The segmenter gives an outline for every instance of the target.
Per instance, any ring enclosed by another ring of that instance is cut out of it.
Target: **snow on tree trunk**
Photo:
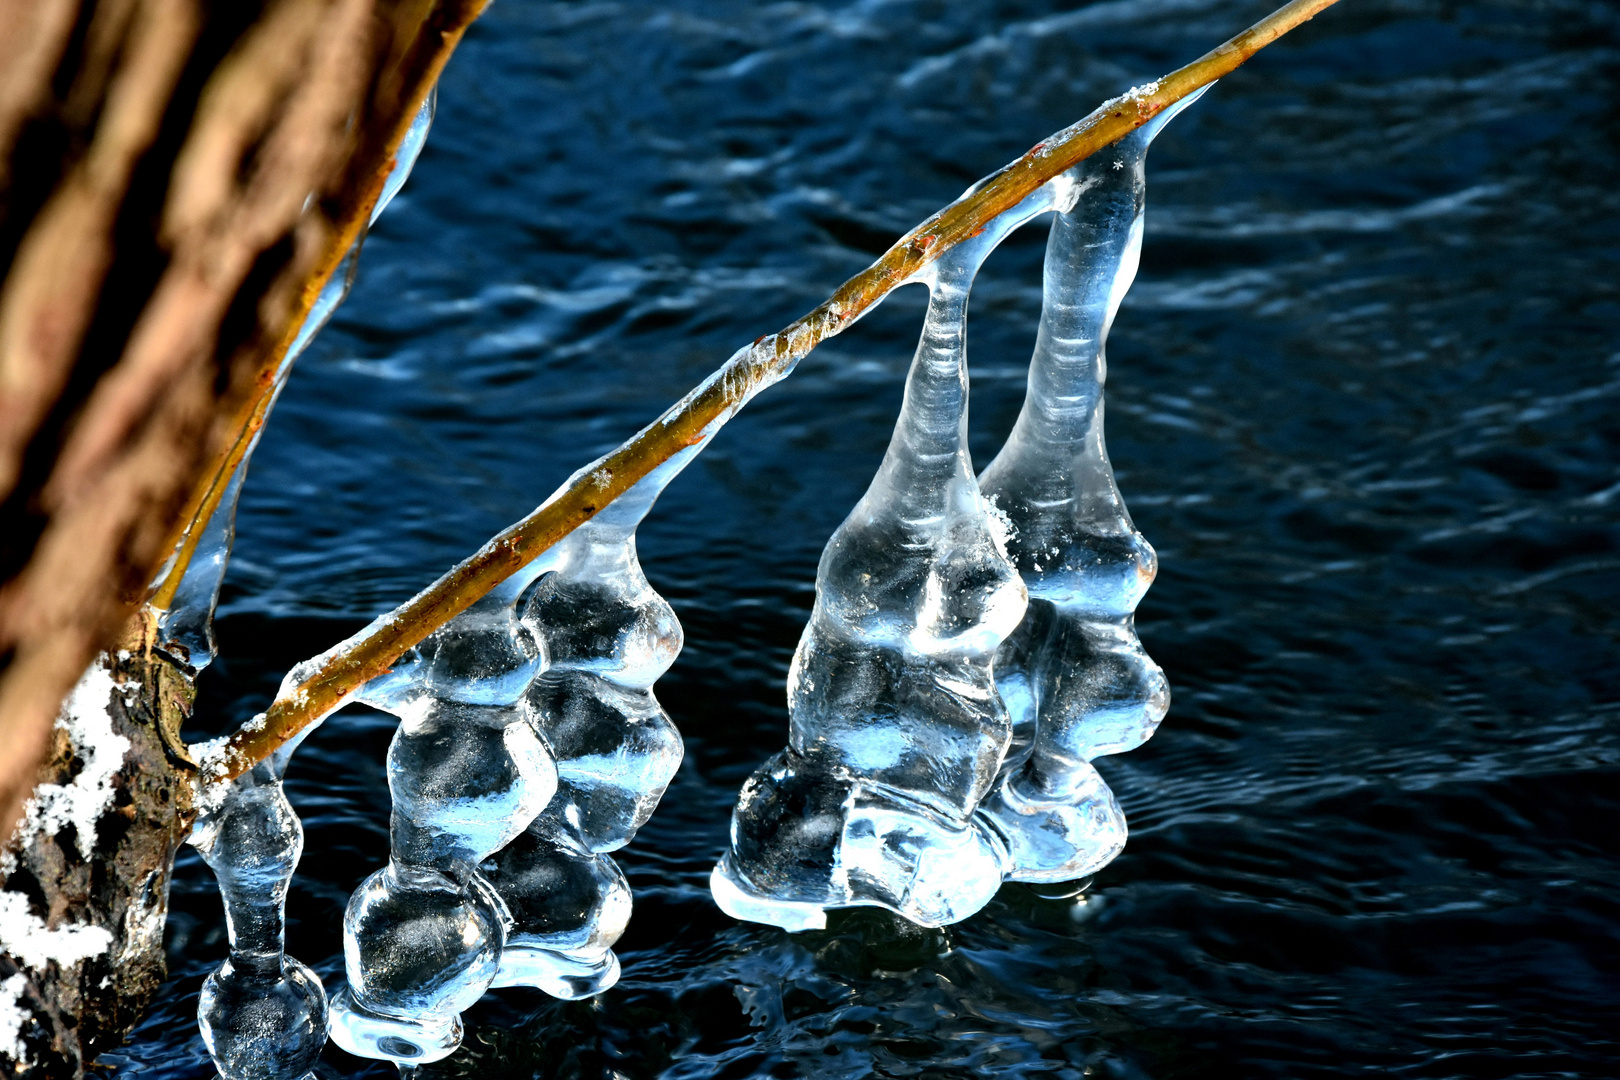
[[[151,621],[140,619],[114,653],[100,655],[76,685],[53,730],[51,756],[18,829],[0,859],[0,1063],[17,1076],[74,1077],[101,1052],[118,1044],[165,978],[163,935],[173,857],[190,828],[191,767],[178,740],[179,725],[191,709],[192,686],[180,669],[152,646]]]

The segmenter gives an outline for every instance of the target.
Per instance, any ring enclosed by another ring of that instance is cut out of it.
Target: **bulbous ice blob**
[[[486,864],[485,873],[508,908],[512,921],[495,986],[532,985],[555,997],[569,999],[589,997],[616,983],[620,968],[612,947],[626,929],[632,907],[630,889],[616,863],[604,854],[588,851],[565,839],[572,832],[566,822],[554,819],[549,811],[525,833]]]
[[[1070,172],[1079,201],[1054,220],[1046,255],[1043,309],[1024,407],[1006,444],[980,477],[980,489],[1004,513],[1010,527],[1008,551],[1029,587],[1031,602],[1023,623],[1001,648],[996,660],[997,688],[1014,715],[1015,739],[993,793],[980,809],[981,820],[1003,836],[1010,852],[1009,878],[1031,882],[1060,882],[1088,875],[1116,857],[1126,840],[1125,817],[1090,762],[1096,756],[1130,750],[1151,736],[1168,707],[1168,684],[1136,639],[1132,614],[1157,571],[1156,553],[1133,525],[1115,482],[1102,434],[1106,335],[1137,270],[1142,238],[1146,151],[1165,123],[1199,96],[1195,93]]]
[[[972,813],[995,780],[1013,730],[996,690],[991,666],[997,650],[1023,617],[1028,595],[1003,546],[999,523],[979,492],[967,450],[966,310],[969,289],[982,261],[1011,229],[1055,205],[1063,186],[1052,183],[932,264],[921,278],[931,286],[930,304],[892,441],[871,487],[829,541],[818,568],[816,603],[789,672],[790,745],[745,784],[733,821],[732,844],[710,881],[718,903],[733,916],[798,929],[821,924],[826,907],[884,906],[926,926],[954,922],[977,911],[996,892],[1006,855],[998,835],[980,828]]]
[[[627,688],[646,689],[670,667],[683,645],[682,630],[669,603],[650,587],[636,555],[634,530],[642,517],[626,522],[627,511],[650,509],[650,505],[621,507],[625,501],[640,502],[634,489],[564,540],[551,557],[558,569],[540,579],[525,609],[523,620],[547,650],[549,670],[587,672]]]
[[[284,906],[288,886],[302,851],[303,827],[285,797],[275,763],[266,761],[230,784],[221,801],[201,814],[190,839],[216,876],[224,900],[230,953],[224,964],[205,979],[197,1012],[203,1040],[225,1080],[293,1080],[307,1075],[318,1059],[327,1037],[327,1000],[319,978],[307,967],[284,954]]]
[[[554,759],[534,730],[523,704],[483,704],[478,701],[513,696],[502,681],[544,654],[525,627],[495,604],[475,607],[429,640],[403,678],[397,670],[366,688],[364,698],[402,717],[387,754],[387,776],[393,801],[390,862],[353,893],[344,920],[345,989],[333,1004],[333,1037],[351,1053],[409,1063],[433,1062],[453,1052],[461,1039],[460,1013],[488,991],[498,970],[509,916],[496,893],[475,867],[522,832],[552,798],[558,784]]]
[[[310,1076],[327,1038],[326,996],[319,979],[311,969],[291,957],[281,956],[273,969],[265,965],[253,968],[229,958],[204,980],[198,1003],[199,1028],[204,1042],[224,1080],[278,1080]]]
[[[544,818],[555,821],[587,851],[606,853],[624,846],[650,817],[683,758],[683,746],[678,732],[649,690],[627,688],[581,672],[549,672],[535,683],[528,698],[536,725],[557,758],[558,793]]]
[[[353,1053],[407,1062],[428,1062],[447,1056],[460,1043],[460,1013],[490,989],[498,969],[509,916],[500,898],[474,867],[521,833],[553,796],[557,784],[554,760],[533,731],[524,708],[469,704],[423,695],[409,695],[388,754],[388,779],[393,802],[390,863],[361,884],[351,898],[344,921],[346,988],[334,1004],[334,1038]],[[481,620],[468,633],[492,633]]]
[[[392,848],[396,862],[449,870],[461,864],[473,867],[519,834],[550,801],[557,787],[557,770],[553,758],[528,723],[525,710],[424,699],[409,707],[390,745],[387,762],[389,788],[393,799]]]
[[[479,878],[464,872],[459,878],[428,868],[392,862],[366,879],[354,894],[345,915],[345,964],[350,990],[358,1002],[374,1013],[405,1019],[456,1014],[480,998],[493,977],[504,935],[502,912],[492,890]]]
[[[626,844],[651,814],[680,764],[683,750],[679,735],[650,689],[678,655],[683,635],[671,607],[649,586],[635,554],[635,530],[670,475],[650,477],[564,540],[549,558],[554,568],[536,586],[522,616],[547,653],[549,668],[532,683],[524,700],[532,722],[557,759],[558,794],[525,833],[485,866],[512,917],[496,985],[532,985],[556,997],[579,998],[602,992],[617,980],[620,964],[610,948],[625,930],[631,907],[628,885],[608,853]]]
[[[450,873],[396,859],[364,881],[351,897],[344,919],[344,954],[347,985],[333,1004],[332,1038],[355,1055],[418,1064],[441,1060],[459,1047],[462,1033],[461,1012],[479,999],[493,983],[505,938],[506,911],[492,887],[469,866],[458,861]]]

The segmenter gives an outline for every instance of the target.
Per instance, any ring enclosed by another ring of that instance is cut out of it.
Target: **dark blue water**
[[[1570,0],[1347,0],[1231,77],[1168,129],[1151,152],[1144,269],[1111,338],[1109,437],[1123,492],[1164,568],[1140,612],[1141,634],[1175,690],[1169,720],[1146,748],[1098,763],[1130,816],[1131,843],[1080,904],[1009,885],[983,914],[945,931],[920,931],[868,912],[800,937],[729,921],[705,891],[739,783],[785,736],[785,668],[809,608],[819,548],[867,483],[887,441],[922,313],[922,290],[906,290],[751,406],[673,486],[641,533],[645,569],[685,622],[687,649],[658,691],[687,738],[687,759],[658,814],[622,858],[637,896],[619,987],[589,1004],[503,990],[471,1012],[465,1049],[423,1077],[1065,1076],[1146,1077],[1597,1077],[1620,1073],[1620,45],[1620,8]],[[300,365],[253,466],[196,735],[222,730],[263,708],[282,672],[413,592],[645,422],[743,343],[786,324],[963,187],[1112,94],[1182,64],[1263,14],[1270,4],[1216,0],[781,3],[499,0],[468,36],[442,82],[437,124],[412,182],[367,241],[357,291]],[[379,764],[393,721],[355,708],[332,719],[295,760],[288,783],[309,835],[291,897],[289,949],[336,983],[340,918],[349,891],[384,859],[388,802]],[[985,463],[1014,419],[1036,322],[1044,228],[1023,231],[991,260],[974,296],[972,345],[974,450]],[[186,856],[174,888],[166,994],[122,1056],[126,1075],[180,1079],[210,1075],[193,1019],[198,985],[225,953],[219,901],[205,869]],[[325,1077],[382,1077],[386,1070],[327,1049]]]

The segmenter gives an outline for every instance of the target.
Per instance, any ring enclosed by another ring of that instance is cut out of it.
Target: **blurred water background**
[[[1146,748],[1098,763],[1131,819],[1130,846],[1079,902],[1008,886],[979,917],[938,932],[859,912],[803,936],[731,922],[705,890],[739,783],[785,738],[785,669],[810,606],[819,549],[869,481],[889,436],[924,306],[922,289],[906,289],[752,405],[672,487],[641,532],[644,566],[686,625],[687,649],[657,691],[686,736],[687,759],[656,817],[621,858],[637,896],[619,986],[593,1003],[501,990],[471,1012],[465,1049],[420,1077],[1062,1077],[1604,1077],[1620,1070],[1620,166],[1620,6],[1571,0],[1346,0],[1227,79],[1165,132],[1151,153],[1144,267],[1110,339],[1109,438],[1124,495],[1163,567],[1140,612],[1141,635],[1174,686],[1170,718]],[[746,341],[787,324],[960,190],[1111,95],[1188,61],[1270,10],[1270,0],[859,0],[835,3],[498,1],[474,27],[443,78],[436,126],[411,182],[368,239],[355,292],[297,369],[252,468],[194,738],[224,730],[263,709],[284,671],[405,598],[648,420]],[[334,985],[341,977],[339,921],[350,890],[385,859],[389,803],[380,764],[393,720],[355,707],[329,720],[289,770],[308,845],[289,900],[289,949]],[[1012,238],[981,274],[971,314],[975,460],[987,463],[1016,416],[1039,308],[1044,227]],[[179,866],[168,933],[171,982],[118,1062],[122,1076],[187,1080],[213,1075],[194,1025],[197,988],[225,953],[220,902],[207,871],[188,853]],[[385,1077],[392,1069],[327,1050],[322,1077]]]

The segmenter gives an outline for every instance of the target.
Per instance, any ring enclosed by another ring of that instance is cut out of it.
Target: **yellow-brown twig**
[[[1170,105],[1236,69],[1252,55],[1338,0],[1295,0],[1211,52],[1153,84],[1103,104],[1083,120],[1044,141],[911,231],[871,266],[845,283],[827,301],[777,334],[756,341],[636,436],[574,477],[531,514],[500,534],[425,590],[354,637],[302,666],[297,683],[274,701],[265,716],[234,733],[207,771],[209,780],[240,775],[348,701],[365,683],[387,671],[398,657],[510,577],[675,454],[701,440],[712,427],[725,421],[760,389],[781,377],[817,344],[847,328],[886,295],[952,246],[979,233],[990,221],[1081,160],[1124,137]]]
[[[313,273],[306,281],[282,337],[259,358],[251,386],[225,430],[231,433],[192,491],[166,549],[175,555],[147,602],[150,607],[163,611],[171,605],[208,523],[268,415],[273,400],[277,372],[319,296],[365,228],[395,162],[397,151],[465,30],[487,5],[488,0],[453,0],[447,3],[399,5],[399,24],[391,27],[396,43],[378,80],[378,96],[392,92],[389,124],[364,136],[342,188],[325,208],[333,224]]]
[[[211,470],[212,478],[206,487],[199,487],[201,498],[194,492],[195,506],[191,508],[172,562],[147,603],[148,608],[158,612],[166,611],[173,603],[181,583],[199,545],[208,523],[219,508],[232,477],[252,447],[256,435],[266,419],[274,394],[266,391],[257,398],[253,410],[225,454]]]

